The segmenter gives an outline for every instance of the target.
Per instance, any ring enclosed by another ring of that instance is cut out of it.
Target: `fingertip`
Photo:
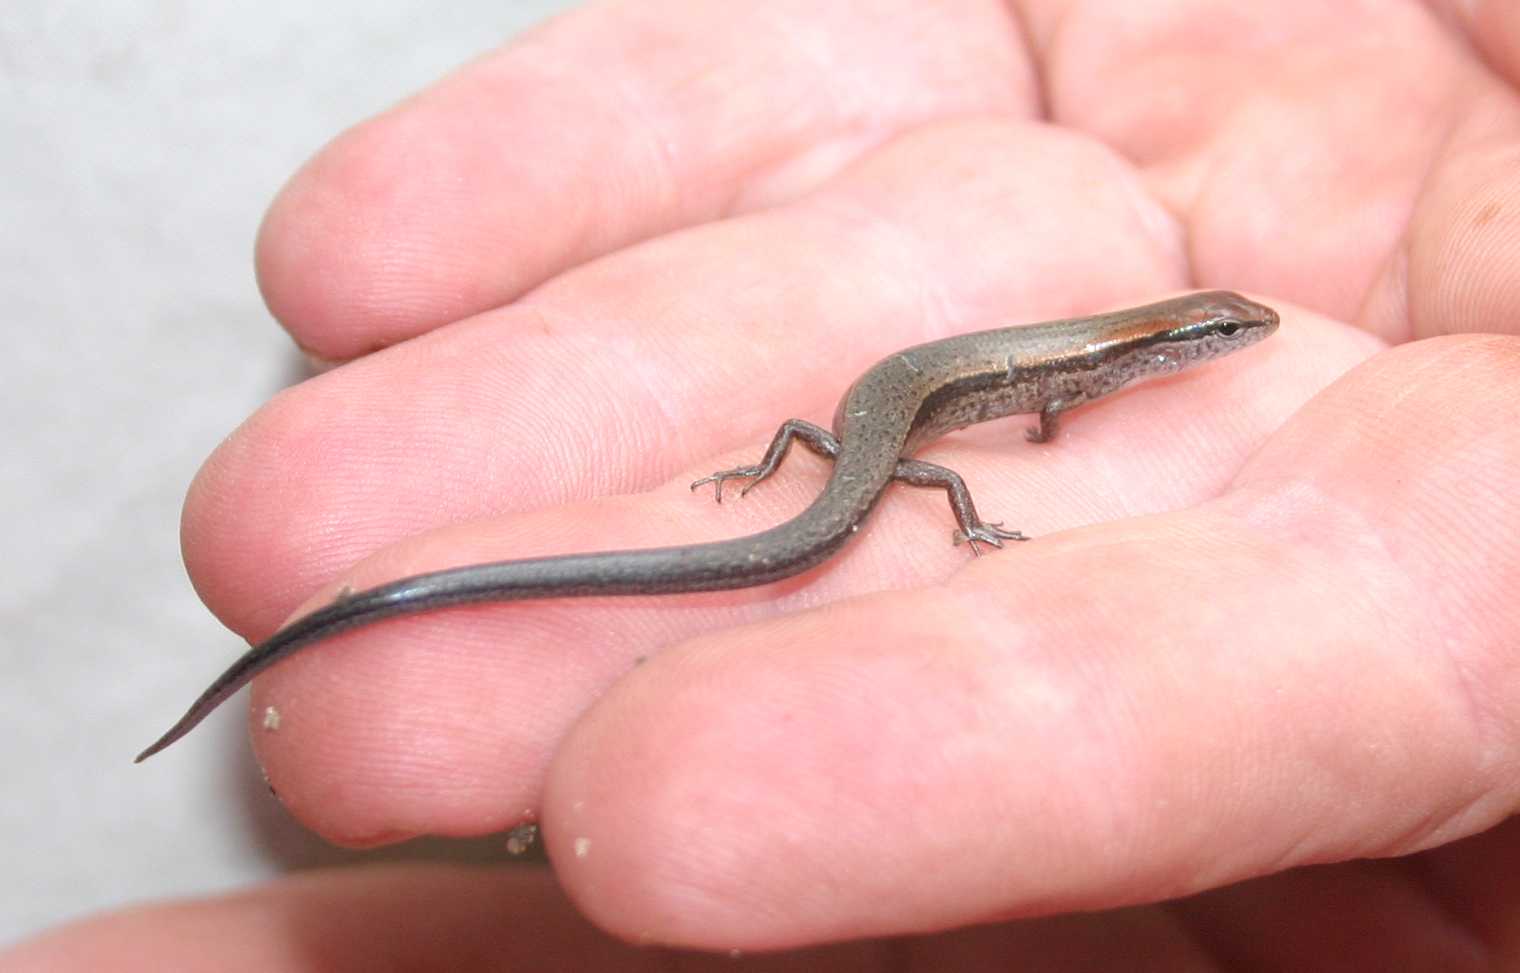
[[[345,360],[398,342],[429,328],[491,306],[512,290],[511,260],[503,260],[496,275],[475,275],[459,255],[480,235],[470,216],[481,204],[467,196],[471,159],[435,129],[433,113],[402,106],[343,133],[303,166],[280,191],[260,227],[255,248],[256,279],[268,307],[302,349],[323,360]]]
[[[1442,170],[1413,222],[1407,269],[1409,321],[1417,337],[1480,331],[1515,333],[1515,309],[1520,306],[1520,278],[1513,271],[1520,254],[1520,183],[1516,178],[1517,133],[1507,132],[1497,146],[1486,135],[1479,138]]]
[[[806,652],[820,621],[814,616],[753,626],[668,651],[626,676],[572,731],[549,767],[542,817],[550,857],[569,896],[594,922],[625,939],[701,949],[769,950],[955,925],[962,906],[952,870],[928,879],[919,866],[960,824],[932,818],[934,782],[970,766],[941,750],[944,738],[926,731],[919,706],[895,714],[892,693],[905,681],[923,686],[923,655],[884,650],[874,666],[864,662],[869,638],[842,652]],[[868,691],[886,685],[889,703]]]

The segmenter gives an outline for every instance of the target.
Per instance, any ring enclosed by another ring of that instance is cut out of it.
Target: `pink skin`
[[[253,641],[339,590],[469,561],[729,537],[780,522],[819,487],[821,464],[799,458],[742,503],[714,505],[685,490],[695,476],[754,458],[782,418],[825,420],[852,377],[884,352],[956,331],[1097,310],[1196,286],[1240,288],[1283,311],[1283,328],[1257,349],[1073,412],[1053,444],[1032,447],[1007,423],[966,430],[925,454],[965,475],[982,512],[1038,539],[975,561],[953,545],[943,497],[897,487],[844,554],[816,572],[762,589],[691,596],[486,606],[397,621],[343,636],[260,679],[253,703],[281,708],[280,732],[253,732],[259,757],[291,813],[330,839],[351,845],[505,830],[531,808],[543,823],[559,880],[408,866],[289,879],[237,898],[145,908],[60,929],[0,959],[0,969],[92,969],[98,956],[189,967],[213,944],[222,968],[367,967],[371,929],[415,945],[439,968],[485,969],[525,942],[593,970],[661,960],[615,940],[753,952],[886,937],[767,961],[803,969],[1158,968],[1495,968],[1520,954],[1520,829],[1504,823],[1520,803],[1520,337],[1520,8],[1513,3],[1129,2],[880,2],[629,0],[564,16],[333,142],[275,200],[257,255],[267,301],[302,348],[346,365],[277,396],[208,460],[186,503],[183,546],[199,591],[226,624]]]

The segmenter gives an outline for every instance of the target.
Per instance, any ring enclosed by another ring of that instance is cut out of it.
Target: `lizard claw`
[[[744,478],[759,477],[763,474],[760,466],[746,466],[716,472],[692,482],[689,487],[693,491],[708,483],[713,483],[715,487],[715,501],[721,504],[723,483],[727,480],[733,478]],[[756,479],[741,490],[740,496],[743,497],[760,480]]]
[[[975,524],[967,530],[957,530],[953,536],[954,544],[966,542],[977,557],[983,553],[978,545],[983,542],[1001,550],[1004,540],[1023,541],[1030,539],[1019,531],[1003,529],[1001,522]]]

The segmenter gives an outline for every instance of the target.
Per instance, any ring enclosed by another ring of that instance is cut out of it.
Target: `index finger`
[[[916,123],[945,115],[1030,114],[1036,101],[1030,74],[1005,5],[989,0],[960,0],[928,6],[908,0],[873,4],[868,17],[855,7],[799,0],[737,5],[657,1],[595,4],[551,22],[334,141],[293,178],[269,212],[257,248],[261,284],[268,304],[304,348],[331,360],[352,357],[510,300],[557,271],[663,231],[795,197],[818,184],[866,149]]]

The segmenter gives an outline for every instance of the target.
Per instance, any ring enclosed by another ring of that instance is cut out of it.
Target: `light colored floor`
[[[0,21],[0,317],[9,346],[0,386],[4,457],[0,485],[5,540],[0,565],[0,738],[6,742],[0,796],[0,945],[63,920],[129,902],[234,888],[292,867],[343,859],[287,820],[264,791],[243,742],[241,706],[226,707],[209,722],[196,745],[138,767],[130,760],[242,645],[203,609],[182,573],[176,533],[186,483],[216,442],[279,387],[302,376],[301,362],[259,301],[251,266],[252,238],[265,205],[294,167],[331,136],[571,0],[471,0],[443,5],[412,0],[196,5],[160,0],[109,0],[88,4],[10,0]]]

